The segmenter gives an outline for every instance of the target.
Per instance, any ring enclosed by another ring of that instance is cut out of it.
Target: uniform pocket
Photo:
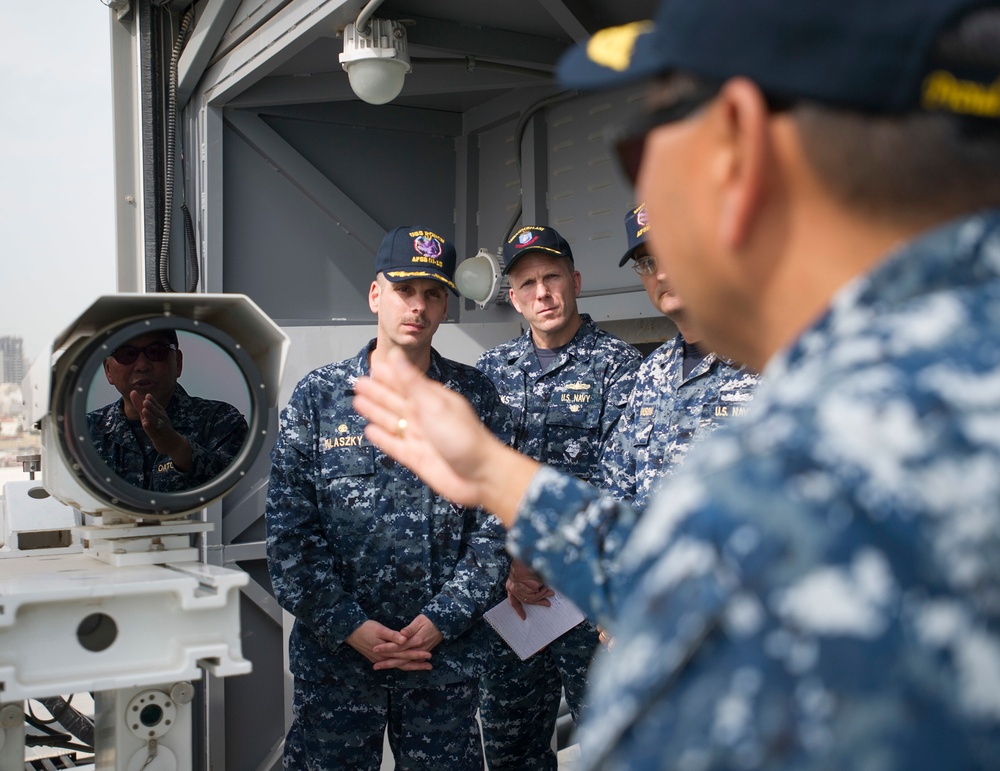
[[[558,403],[550,406],[546,418],[544,449],[545,455],[544,461],[572,475],[582,479],[589,479],[593,471],[600,450],[598,446],[599,438],[600,413],[597,405],[571,404]]]
[[[334,478],[369,474],[373,474],[375,461],[374,448],[363,435],[364,423],[359,420],[342,422],[324,427],[319,441],[320,473],[326,478]]]
[[[635,446],[648,446],[651,437],[653,433],[654,424],[652,420],[646,420],[639,423],[635,430],[633,442]]]

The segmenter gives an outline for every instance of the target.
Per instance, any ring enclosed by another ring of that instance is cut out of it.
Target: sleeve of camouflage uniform
[[[345,591],[334,569],[336,562],[322,525],[322,514],[318,508],[313,458],[316,451],[316,428],[318,424],[308,382],[299,383],[281,416],[278,439],[272,453],[272,466],[265,509],[268,567],[275,595],[282,607],[325,639],[331,648],[339,644],[368,618],[352,596]]]
[[[462,551],[452,577],[422,610],[446,640],[455,639],[471,627],[496,600],[499,586],[509,566],[509,560],[504,551],[505,531],[500,522],[493,516],[480,509],[466,510]]]
[[[506,534],[502,524],[493,516],[481,509],[465,509],[462,551],[452,577],[423,610],[446,640],[459,636],[481,617],[490,606],[496,602],[509,568],[509,559],[504,549]],[[512,424],[510,412],[500,400],[495,389],[486,377],[477,373],[476,382],[480,390],[476,393],[465,393],[485,424],[506,444],[512,440]]]
[[[613,499],[589,484],[543,465],[532,480],[519,506],[519,512],[528,514],[520,516],[508,535],[508,547],[513,556],[524,561],[546,578],[547,582],[563,592],[591,618],[605,626],[613,626],[618,610],[613,598],[622,596],[616,586],[618,572],[617,557],[635,526],[637,514],[629,505]],[[531,544],[544,544],[544,548],[534,549]],[[546,554],[559,557],[546,559]]]
[[[610,440],[635,386],[638,371],[643,359],[636,349],[629,345],[615,357],[615,364],[608,369],[606,376],[604,402],[601,425],[600,446],[602,450]]]
[[[218,475],[229,465],[239,452],[245,440],[248,430],[246,419],[234,406],[219,402],[217,413],[210,418],[211,426],[207,445],[200,444],[188,437],[192,452],[192,466],[188,474],[201,482],[209,481]]]
[[[636,491],[636,468],[633,444],[633,438],[637,409],[637,395],[634,388],[629,397],[627,405],[614,429],[610,438],[603,448],[596,473],[591,480],[592,484],[607,491],[616,500],[630,502],[634,499]]]
[[[498,376],[497,369],[494,358],[488,355],[490,351],[484,351],[477,360],[475,365],[476,369],[482,373],[494,384],[497,382]]]

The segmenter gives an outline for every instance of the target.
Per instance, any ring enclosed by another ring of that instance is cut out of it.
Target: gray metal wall
[[[455,121],[443,122],[433,116],[408,115],[389,106],[396,119],[379,125],[351,124],[350,108],[340,117],[334,109],[311,115],[259,115],[227,111],[224,139],[224,228],[223,279],[226,291],[247,293],[278,323],[326,323],[332,320],[370,321],[367,294],[374,272],[374,255],[383,232],[398,225],[418,225],[434,229],[447,238],[454,239]]]

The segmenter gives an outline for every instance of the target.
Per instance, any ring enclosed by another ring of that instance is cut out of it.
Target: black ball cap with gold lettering
[[[533,226],[520,227],[507,241],[503,247],[502,254],[504,261],[503,274],[508,274],[514,264],[522,255],[532,252],[539,252],[558,257],[564,257],[573,262],[573,254],[567,241],[555,229],[545,226]]]
[[[1000,6],[995,0],[678,0],[663,0],[655,19],[604,29],[562,55],[556,73],[562,87],[593,90],[604,89],[672,72],[688,73],[719,84],[737,75],[754,81],[765,94],[787,100],[801,99],[870,113],[900,114],[918,110],[946,112],[985,119],[1000,119],[1000,72],[988,64],[936,62],[935,46],[939,35],[959,22],[965,14],[984,8]]]
[[[388,280],[395,283],[416,279],[431,279],[443,283],[457,295],[456,285],[453,280],[456,263],[456,251],[453,245],[435,232],[424,228],[409,226],[402,226],[389,231],[383,239],[376,255],[375,265],[376,273],[383,273]]]

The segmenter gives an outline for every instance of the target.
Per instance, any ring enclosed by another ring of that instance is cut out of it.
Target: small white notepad
[[[570,600],[557,592],[554,596],[548,598],[552,606],[523,605],[527,618],[522,620],[506,598],[483,615],[487,621],[510,646],[523,661],[583,621],[585,616]]]

